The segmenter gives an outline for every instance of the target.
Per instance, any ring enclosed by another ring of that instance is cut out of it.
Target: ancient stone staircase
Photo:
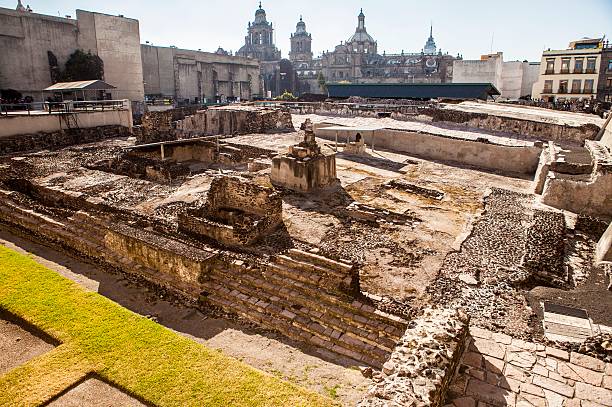
[[[108,246],[108,234],[112,232],[108,223],[84,212],[75,212],[64,217],[40,213],[12,200],[9,193],[1,191],[3,196],[0,202],[0,220],[22,229],[42,239],[54,242],[66,248],[138,275],[194,298],[201,294],[212,304],[239,315],[266,328],[277,331],[289,338],[313,345],[324,355],[340,354],[361,363],[380,368],[388,358],[407,326],[407,322],[399,317],[385,313],[368,304],[359,293],[357,272],[351,265],[299,250],[291,250],[265,263],[250,264],[240,261],[211,263],[212,259],[196,260],[185,258],[184,250],[200,250],[183,243],[172,241],[181,248],[166,247],[158,250],[169,250],[165,258],[187,262],[184,270],[199,278],[188,284],[172,274],[172,270],[146,264],[134,254],[139,246],[150,246],[152,251],[158,251],[151,242],[154,236],[142,236],[133,240],[134,246],[128,252],[114,250]]]
[[[208,301],[236,313],[263,326],[280,332],[290,338],[309,343],[325,351],[340,354],[365,364],[380,367],[388,357],[406,328],[406,322],[398,317],[381,312],[348,294],[342,292],[353,285],[351,275],[354,271],[352,266],[298,250],[290,250],[287,255],[278,255],[272,262],[262,265],[237,265],[225,270],[213,270],[203,284],[207,287]]]

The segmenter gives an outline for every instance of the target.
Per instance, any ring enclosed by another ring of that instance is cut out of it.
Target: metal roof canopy
[[[434,99],[438,98],[455,99],[480,99],[485,100],[493,96],[500,95],[500,92],[490,83],[459,83],[411,84],[351,84],[329,83],[325,85],[327,86],[329,98],[347,98],[353,96],[369,98],[404,99]]]
[[[87,81],[63,82],[59,82],[42,90],[45,91],[51,91],[55,92],[64,91],[68,92],[72,91],[85,90],[101,90],[116,89],[116,87],[105,82],[101,80],[91,80]]]

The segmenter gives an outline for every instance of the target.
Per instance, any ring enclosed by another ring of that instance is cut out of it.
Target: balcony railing
[[[586,71],[587,74],[592,74],[596,73],[596,72],[595,68],[587,68]]]
[[[562,94],[566,94],[568,93],[568,89],[566,88],[559,88],[557,93]]]
[[[552,88],[544,88],[542,93],[550,94],[554,93],[553,92]]]
[[[580,74],[584,73],[584,70],[582,69],[574,69],[573,73],[576,74]]]
[[[561,69],[560,72],[560,74],[569,74],[570,70],[569,72],[569,69]]]
[[[555,74],[554,69],[549,70],[548,68],[545,72],[546,75],[554,74],[554,72]]]

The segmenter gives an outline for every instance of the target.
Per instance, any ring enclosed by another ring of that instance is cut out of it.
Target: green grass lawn
[[[79,286],[37,263],[29,257],[0,246],[0,307],[33,324],[61,342],[57,348],[0,376],[0,406],[37,405],[48,400],[88,375],[93,373],[142,400],[156,405],[171,406],[320,406],[334,404],[332,400],[269,375],[175,333],[156,323],[134,313],[98,294],[84,291]]]

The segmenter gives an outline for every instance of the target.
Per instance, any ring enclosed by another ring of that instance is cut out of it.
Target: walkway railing
[[[20,115],[64,113],[98,111],[121,110],[127,110],[129,107],[129,100],[101,100],[99,101],[79,101],[47,102],[19,103],[11,104],[0,104],[0,116],[16,115]]]

